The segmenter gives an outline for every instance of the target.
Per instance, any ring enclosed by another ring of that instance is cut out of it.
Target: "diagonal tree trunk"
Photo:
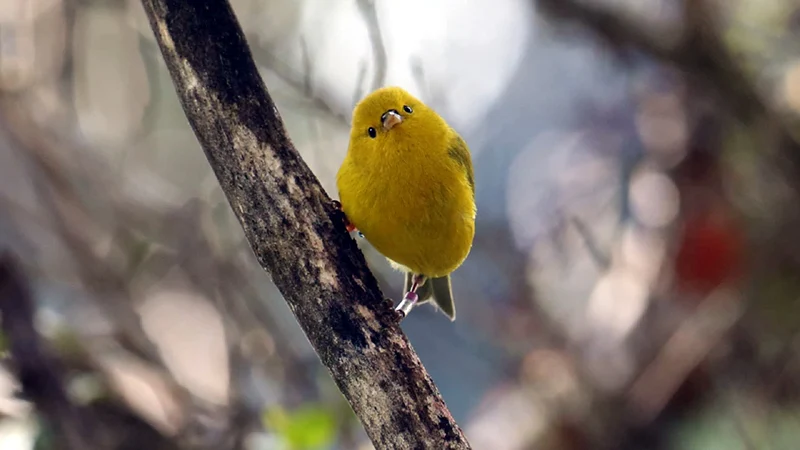
[[[320,358],[361,421],[377,449],[466,449],[470,447],[416,354],[393,318],[393,311],[386,303],[356,244],[344,230],[340,215],[287,136],[278,112],[258,74],[241,29],[227,0],[142,0],[184,110],[259,263],[270,274]]]

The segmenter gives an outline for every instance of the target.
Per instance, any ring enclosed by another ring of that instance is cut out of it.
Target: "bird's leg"
[[[343,219],[347,232],[358,231],[354,224],[352,223],[344,212],[341,204],[338,200],[333,200],[332,203],[334,207],[342,214]],[[359,230],[359,236],[364,237]]]
[[[416,293],[417,289],[425,283],[426,277],[420,274],[414,274],[411,288],[405,295],[403,299],[395,309],[395,311],[399,314],[401,319],[408,315],[419,300],[418,294]]]

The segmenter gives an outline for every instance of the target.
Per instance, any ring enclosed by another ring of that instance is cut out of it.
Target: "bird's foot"
[[[402,301],[398,305],[395,309],[395,311],[399,318],[398,320],[401,320],[406,317],[417,303],[419,299],[418,295],[413,291],[408,291],[405,295]]]
[[[423,275],[415,273],[411,287],[402,300],[395,309],[399,321],[406,317],[419,301],[419,296],[417,293],[418,288],[426,282],[427,278]]]
[[[341,202],[337,200],[332,200],[332,204],[335,209],[340,213],[341,213],[343,222],[348,233],[354,231],[358,231],[359,236],[363,238],[363,234],[359,231],[357,229],[353,223],[349,220],[344,212]]]
[[[390,318],[394,323],[399,324],[406,315],[403,311],[396,310],[394,307],[394,301],[390,298],[384,298],[381,304],[383,310],[389,312],[391,316]]]

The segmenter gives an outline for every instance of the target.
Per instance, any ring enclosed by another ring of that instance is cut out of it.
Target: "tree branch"
[[[393,311],[386,303],[356,244],[345,231],[338,212],[285,133],[283,123],[257,71],[239,24],[226,0],[191,2],[175,0],[142,0],[145,9],[174,82],[182,106],[258,261],[271,275],[320,358],[362,422],[376,449],[466,449],[470,447],[416,354],[393,319]]]

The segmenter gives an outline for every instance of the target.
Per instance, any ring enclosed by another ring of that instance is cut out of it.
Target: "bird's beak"
[[[383,114],[381,118],[383,128],[386,132],[391,129],[398,124],[402,123],[403,118],[396,110],[390,110]]]

